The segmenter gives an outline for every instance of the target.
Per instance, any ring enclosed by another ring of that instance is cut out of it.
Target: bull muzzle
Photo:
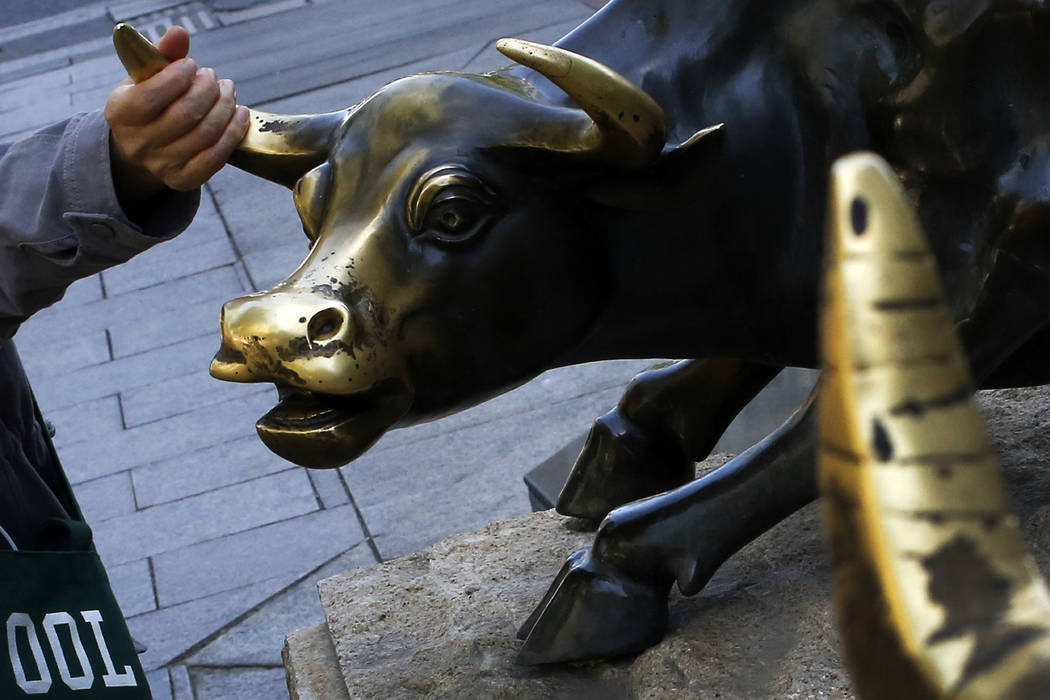
[[[356,361],[354,326],[351,313],[344,303],[305,291],[278,291],[250,295],[227,302],[223,307],[220,319],[222,347],[210,366],[211,375],[223,380],[238,382],[268,381],[301,389],[331,393],[354,393],[350,369],[360,369],[360,362]]]
[[[274,290],[241,297],[224,304],[221,317],[222,346],[210,365],[210,374],[219,379],[237,382],[273,382],[279,390],[280,402],[256,423],[257,432],[265,444],[281,457],[306,467],[329,468],[341,466],[358,457],[410,410],[414,394],[396,350],[383,342],[364,318],[358,322],[345,302],[313,291],[279,287]]]

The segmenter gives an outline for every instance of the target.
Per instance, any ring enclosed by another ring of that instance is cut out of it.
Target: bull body
[[[1045,278],[1050,119],[1050,21],[1038,3],[936,2],[829,0],[660,1],[616,0],[558,43],[623,75],[663,108],[664,127],[637,131],[654,113],[593,106],[605,97],[564,87],[574,59],[559,55],[541,74],[525,66],[485,75],[431,74],[400,79],[344,113],[259,122],[257,129],[283,135],[288,149],[241,154],[244,168],[292,187],[312,248],[301,267],[274,289],[232,301],[224,308],[223,345],[211,370],[223,380],[276,382],[283,402],[259,422],[260,433],[272,450],[308,466],[339,466],[361,454],[387,429],[447,414],[511,388],[551,367],[614,357],[730,357],[746,391],[724,372],[696,371],[701,391],[718,384],[725,397],[714,425],[783,366],[816,367],[818,294],[829,165],[852,150],[882,153],[899,175],[927,232],[978,376],[992,383],[1042,383],[1047,369],[1026,359],[1042,350],[1048,285]],[[652,620],[631,631],[608,630],[616,615],[563,636],[545,631],[542,614],[524,629],[541,637],[528,661],[619,653],[651,644],[663,631],[659,610],[673,580],[689,593],[699,589],[726,555],[813,496],[806,413],[777,438],[706,485],[615,512],[600,529],[594,549],[572,559],[537,613],[588,620],[610,603]],[[615,602],[572,589],[573,575],[632,583]],[[600,499],[596,517],[630,498],[662,490],[636,484]],[[698,522],[721,514],[732,520],[694,537]],[[662,486],[685,480],[676,466],[671,477]]]

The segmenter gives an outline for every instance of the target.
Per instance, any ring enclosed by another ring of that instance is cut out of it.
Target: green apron
[[[12,344],[0,338],[0,490],[0,520],[8,526],[0,532],[0,700],[36,697],[47,699],[138,700],[152,697],[124,620],[92,542],[92,537],[57,457]]]
[[[151,698],[150,692],[123,617],[112,593],[100,559],[91,546],[91,532],[83,521],[53,519],[47,524],[48,537],[60,548],[48,551],[0,551],[0,619],[5,625],[0,662],[0,698],[38,697],[52,699],[106,700]]]

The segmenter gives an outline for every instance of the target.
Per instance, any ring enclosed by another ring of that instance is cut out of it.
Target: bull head
[[[308,467],[342,466],[368,449],[389,427],[443,415],[505,390],[556,364],[567,339],[582,338],[595,321],[603,284],[594,277],[601,246],[580,231],[578,207],[565,206],[581,189],[582,173],[631,173],[705,150],[709,129],[666,153],[664,112],[646,93],[612,70],[585,57],[553,47],[506,38],[497,47],[514,60],[541,73],[564,91],[577,108],[549,104],[527,81],[501,72],[483,75],[440,73],[409,77],[388,85],[363,103],[343,112],[293,117],[252,114],[252,129],[232,162],[251,173],[290,187],[312,249],[292,276],[271,289],[232,300],[222,309],[222,346],[211,365],[212,376],[231,381],[276,383],[281,402],[256,424],[262,440],[277,454]],[[530,250],[557,249],[545,269],[523,269]],[[561,159],[575,175],[552,176],[551,159]]]

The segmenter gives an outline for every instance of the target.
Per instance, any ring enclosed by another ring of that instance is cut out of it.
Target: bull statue
[[[592,547],[572,555],[521,632],[523,664],[630,654],[658,642],[667,627],[667,595],[675,583],[686,596],[700,590],[727,556],[817,496],[815,412],[810,401],[772,435],[710,475],[693,482],[693,469],[738,411],[785,366],[817,367],[818,293],[830,164],[843,154],[866,148],[886,157],[918,212],[943,276],[948,300],[979,386],[1017,386],[1050,382],[1048,362],[1050,183],[1050,10],[1035,0],[614,0],[553,47],[505,39],[498,48],[518,65],[488,74],[432,73],[395,80],[355,107],[327,114],[287,116],[256,113],[235,164],[291,189],[312,249],[297,270],[274,288],[227,302],[222,313],[222,345],[210,369],[221,380],[276,383],[281,402],[258,422],[259,435],[274,452],[306,467],[338,467],[365,452],[386,430],[447,414],[501,393],[552,367],[612,358],[693,357],[635,379],[617,408],[598,420],[557,505],[560,512],[601,522]]]

